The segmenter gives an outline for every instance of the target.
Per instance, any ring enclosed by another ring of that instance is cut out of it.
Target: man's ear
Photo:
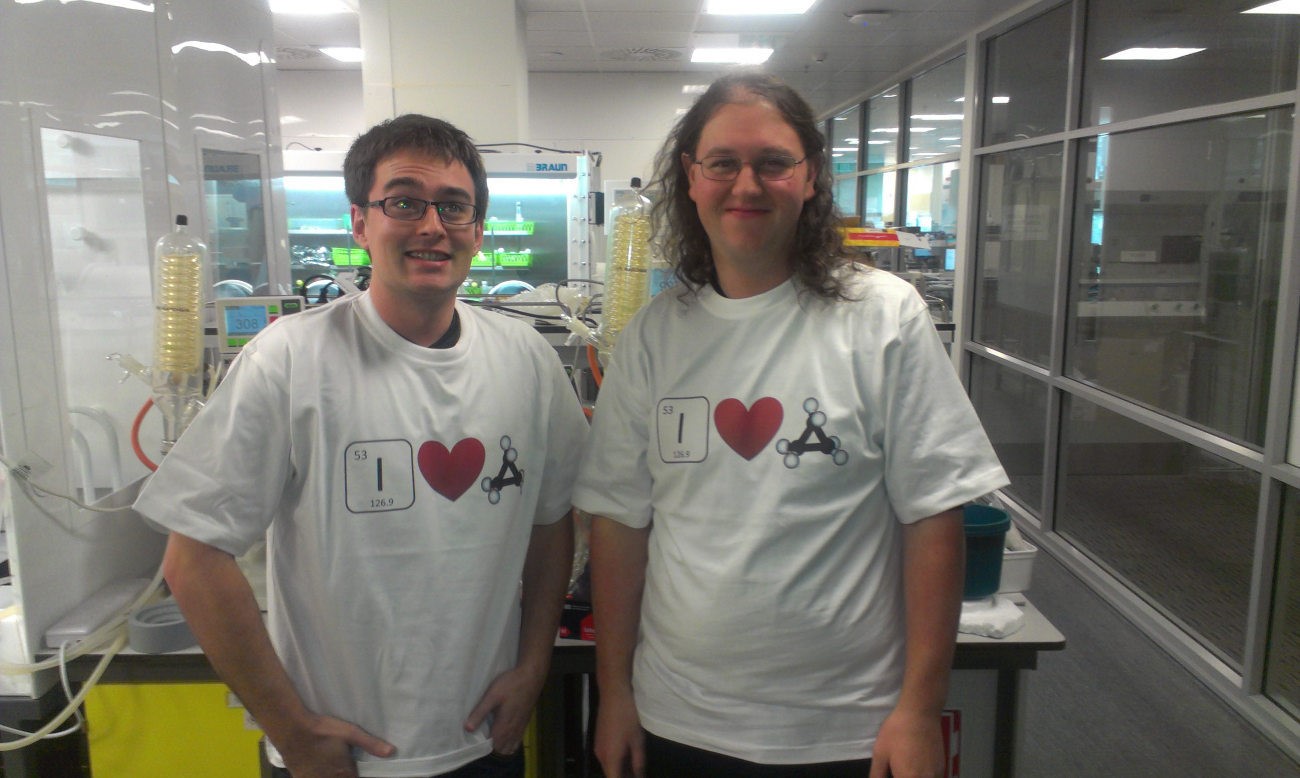
[[[352,203],[350,207],[353,240],[359,246],[368,250],[367,239],[365,232],[366,224],[366,208]]]

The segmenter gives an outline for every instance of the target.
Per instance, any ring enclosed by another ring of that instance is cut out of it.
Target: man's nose
[[[733,184],[733,188],[748,189],[762,189],[763,182],[759,176],[755,167],[753,164],[743,164]]]
[[[429,205],[424,215],[419,221],[419,232],[426,233],[445,234],[447,230],[446,226],[434,205]]]

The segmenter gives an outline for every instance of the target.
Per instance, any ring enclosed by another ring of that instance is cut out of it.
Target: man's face
[[[766,159],[804,160],[806,153],[795,130],[772,104],[763,100],[723,105],[705,125],[695,152],[694,160],[724,159],[739,163],[739,172],[734,181],[720,181],[707,178],[700,165],[687,160],[691,199],[695,202],[700,220],[709,238],[715,261],[740,266],[765,258],[789,262],[798,220],[806,201],[813,197],[815,172],[807,161],[795,166],[791,177],[781,180],[764,180],[751,164]]]
[[[483,232],[481,219],[465,225],[446,225],[432,204],[420,219],[406,221],[386,215],[380,205],[364,207],[352,205],[354,240],[369,252],[372,266],[371,291],[391,299],[423,305],[431,302],[452,301],[469,272],[471,260],[481,247]],[[402,150],[383,158],[376,164],[374,180],[367,199],[371,202],[399,195],[429,201],[475,205],[473,180],[464,164],[416,151]]]

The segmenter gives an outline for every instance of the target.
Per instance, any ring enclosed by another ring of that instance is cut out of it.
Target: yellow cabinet
[[[101,684],[92,690],[85,701],[92,778],[172,778],[180,774],[192,778],[257,778],[260,774],[259,750],[262,733],[245,722],[245,713],[223,683],[141,683]]]

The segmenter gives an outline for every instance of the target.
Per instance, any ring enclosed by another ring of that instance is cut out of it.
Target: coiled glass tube
[[[201,405],[204,375],[203,316],[206,247],[187,233],[187,217],[178,214],[175,229],[155,244],[154,267],[154,358],[151,372],[153,401],[164,417],[162,450],[165,456]]]
[[[157,294],[155,302],[155,330],[153,371],[155,389],[174,387],[183,376],[201,376],[202,370],[202,258],[198,253],[161,255],[157,269]]]
[[[611,252],[609,256],[604,301],[602,305],[603,317],[603,332],[610,343],[648,298],[651,230],[649,221],[643,213],[634,211],[617,215],[614,220]]]

